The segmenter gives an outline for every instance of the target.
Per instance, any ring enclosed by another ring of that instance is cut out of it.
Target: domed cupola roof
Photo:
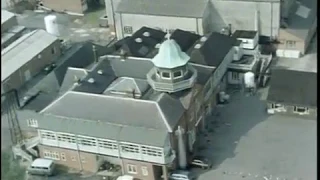
[[[162,68],[166,68],[170,69],[186,65],[190,58],[186,53],[182,51],[179,45],[172,39],[166,39],[161,45],[158,53],[152,60],[153,64],[157,67]]]

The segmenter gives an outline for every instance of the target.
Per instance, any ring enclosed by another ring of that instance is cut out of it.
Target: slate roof
[[[297,37],[302,39],[306,39],[308,35],[310,29],[312,25],[316,20],[317,16],[317,0],[299,0],[299,4],[294,4],[292,8],[292,12],[287,20],[288,28],[287,28],[283,30],[287,31]],[[300,4],[301,6],[302,14],[309,14],[306,18],[296,13],[299,9]]]
[[[291,70],[283,69],[273,69],[271,73],[270,86],[268,94],[267,100],[271,102],[283,103],[284,104],[301,106],[310,107],[317,107],[317,73],[311,72],[307,72]]]
[[[106,122],[114,124],[137,127],[142,127],[147,129],[166,130],[170,133],[181,118],[184,112],[184,109],[181,103],[167,94],[161,94],[158,98],[153,101],[149,101],[131,98],[125,98],[102,95],[96,95],[69,91],[55,101],[40,113],[55,115],[61,117]],[[85,104],[90,106],[90,108],[82,108]]]
[[[142,27],[131,36],[119,41],[118,43],[115,43],[115,47],[117,50],[121,49],[125,50],[127,54],[136,57],[145,57],[154,50],[155,46],[163,41],[165,34],[165,33],[159,30],[154,29],[146,27]],[[143,41],[141,42],[137,42],[136,39],[139,38]],[[145,36],[144,33],[145,33],[147,32],[149,33],[149,37]],[[120,51],[118,51],[118,52],[114,54],[120,54]]]
[[[214,67],[218,67],[225,57],[237,42],[235,38],[224,35],[219,33],[213,32],[204,43],[200,48],[199,50],[196,49],[192,51],[191,56],[190,62],[202,65],[210,66]]]
[[[82,68],[77,68],[69,67],[67,70],[66,74],[65,74],[63,82],[60,88],[59,93],[61,95],[68,91],[76,82],[76,79],[78,79],[80,80],[86,77],[88,74],[87,70]]]
[[[138,0],[133,1],[131,0],[121,0],[121,1],[118,6],[116,12],[120,13],[133,14],[142,14],[149,15],[168,16],[185,17],[198,18],[202,18],[205,8],[206,8],[207,0],[196,0],[198,1],[190,0],[184,0],[183,3],[179,0]]]
[[[129,77],[121,77],[112,82],[112,83],[107,89],[104,93],[111,92],[109,91],[123,92],[127,92],[134,91],[136,94],[143,95],[150,87],[147,81],[142,79],[137,79]]]
[[[174,39],[180,47],[183,52],[187,52],[187,50],[191,48],[196,41],[202,37],[200,35],[179,29],[177,29],[171,34],[170,39]]]
[[[73,90],[73,91],[90,93],[97,94],[102,94],[106,89],[117,77],[114,73],[114,72],[109,62],[110,61],[103,61],[105,60],[101,61],[89,72],[87,76],[80,81],[79,85],[76,86]],[[94,82],[90,82],[93,78]],[[98,74],[101,73],[98,71],[102,71],[102,74]]]
[[[40,129],[75,134],[79,135],[95,137],[100,138],[120,141],[147,145],[159,147],[163,147],[165,143],[166,138],[168,138],[168,132],[165,130],[155,130],[147,129],[139,127],[134,127],[115,124],[99,121],[84,120],[71,118],[58,117],[53,115],[45,114],[43,118],[38,120],[38,124]]]

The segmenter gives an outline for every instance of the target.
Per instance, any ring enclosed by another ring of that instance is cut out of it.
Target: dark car
[[[202,156],[195,156],[190,163],[191,168],[192,167],[204,169],[208,169],[212,168],[212,163],[206,158]]]

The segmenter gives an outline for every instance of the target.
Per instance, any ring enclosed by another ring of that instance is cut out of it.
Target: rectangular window
[[[170,77],[170,73],[168,72],[162,72],[162,78],[167,79],[171,78]]]
[[[161,148],[149,147],[145,146],[141,146],[141,148],[142,154],[156,157],[162,157],[163,153],[163,150]]]
[[[44,131],[40,131],[40,135],[42,139],[53,140],[57,140],[55,134],[52,132]]]
[[[71,160],[74,161],[76,161],[76,157],[75,156],[71,156]]]
[[[291,48],[297,47],[296,46],[296,41],[293,41],[290,40],[286,41],[286,47]]]
[[[48,151],[49,150],[44,150],[44,154],[43,152],[44,158],[55,160],[60,160],[60,157],[58,152]]]
[[[110,141],[106,140],[98,139],[98,146],[102,148],[113,150],[117,150],[118,148],[118,146],[116,142],[114,141]]]
[[[123,143],[119,146],[121,147],[121,151],[123,152],[136,153],[140,153],[139,148],[139,146],[137,145],[127,144]]]
[[[54,46],[51,50],[51,53],[54,54],[56,53],[56,50]]]
[[[148,176],[148,168],[144,166],[141,167],[142,175],[144,176]]]
[[[80,144],[84,146],[96,146],[96,139],[92,138],[84,137],[78,137],[79,143]]]
[[[177,71],[173,73],[174,78],[178,78],[182,77],[182,71]]]
[[[127,164],[127,169],[128,173],[133,174],[137,174],[137,167],[135,165]]]
[[[275,109],[284,108],[284,106],[280,104],[272,104],[272,109]]]
[[[36,127],[34,128],[38,127],[38,121],[35,119],[28,119],[27,121],[27,125],[30,127]]]
[[[124,34],[132,34],[133,32],[132,26],[124,26],[123,30],[124,28]]]
[[[65,153],[62,153],[60,154],[61,158],[62,161],[66,161],[66,158]]]
[[[309,113],[309,109],[306,107],[300,107],[294,106],[294,113],[303,114],[308,114]]]
[[[240,78],[239,77],[239,73],[237,72],[231,72],[231,76],[232,80],[239,80]]]
[[[76,136],[74,135],[67,134],[61,133],[57,133],[57,137],[58,141],[63,142],[72,143],[76,143]]]

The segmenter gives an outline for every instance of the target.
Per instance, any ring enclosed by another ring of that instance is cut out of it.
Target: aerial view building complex
[[[238,117],[226,113],[228,108],[235,108],[234,102],[240,101],[260,104],[262,117],[278,119],[285,117],[313,120],[317,118],[316,57],[316,0],[304,0],[299,2],[274,0],[259,1],[229,0],[164,0],[160,1],[142,0],[106,0],[102,3],[106,8],[105,17],[108,22],[108,32],[117,36],[105,46],[92,42],[75,41],[66,46],[67,37],[57,32],[63,28],[57,25],[58,17],[53,12],[49,13],[54,23],[45,22],[46,29],[30,28],[17,24],[24,18],[2,9],[1,31],[2,37],[1,84],[2,122],[7,122],[12,141],[12,150],[15,157],[20,157],[30,163],[37,159],[51,159],[51,162],[64,169],[107,176],[120,180],[125,177],[140,180],[174,179],[181,176],[186,179],[201,178],[199,171],[194,171],[193,167],[212,168],[209,172],[217,172],[220,164],[215,164],[214,159],[223,159],[215,154],[226,150],[219,150],[216,144],[231,140],[234,146],[240,141],[233,138],[226,140],[217,139],[214,133],[221,133],[219,122],[222,118],[237,121]],[[86,1],[65,2],[61,1],[43,0],[41,6],[60,12],[89,13],[90,3]],[[244,113],[250,122],[260,118],[248,111]],[[205,157],[201,160],[196,158],[200,155],[206,156],[200,149],[208,149],[211,160]],[[271,119],[265,119],[249,128],[255,129]],[[249,136],[255,130],[248,130],[239,136]],[[242,131],[246,125],[240,125],[236,128]],[[51,32],[48,23],[57,30]],[[68,28],[78,27],[82,22]],[[228,135],[236,132],[225,131]],[[192,177],[186,173],[197,174]],[[85,33],[83,37],[91,36]],[[223,124],[231,127],[230,123]],[[265,174],[262,178],[267,179]]]

